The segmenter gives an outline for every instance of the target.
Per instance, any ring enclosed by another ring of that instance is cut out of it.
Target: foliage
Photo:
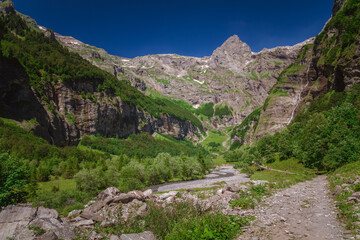
[[[99,150],[103,152],[111,154],[120,156],[124,154],[130,157],[155,157],[162,152],[166,152],[174,156],[177,155],[182,155],[182,154],[190,156],[191,155],[206,154],[206,152],[203,148],[199,147],[194,147],[193,143],[188,141],[184,141],[176,140],[170,137],[165,135],[161,135],[161,138],[153,137],[147,133],[140,133],[142,134],[132,135],[126,139],[110,138],[106,138],[98,136],[84,136],[81,141],[79,145],[85,146],[89,148]]]
[[[28,179],[28,175],[26,167],[23,161],[6,153],[0,154],[0,208],[10,204],[15,204],[22,201],[26,200],[28,193],[26,190],[26,186],[29,182]]]
[[[231,107],[230,107],[226,105],[216,105],[215,108],[215,115],[218,116],[222,117],[223,116],[232,116],[232,112]]]
[[[149,204],[149,209],[146,215],[142,217],[138,217],[129,221],[124,224],[118,224],[109,229],[108,227],[107,231],[113,234],[117,234],[133,232],[140,232],[146,230],[150,230],[160,239],[178,240],[207,239],[232,239],[241,232],[240,228],[249,224],[249,219],[237,216],[226,216],[221,213],[213,214],[209,212],[202,211],[200,207],[188,202],[183,201],[176,203],[170,203],[163,206],[159,206],[155,204]],[[143,226],[139,225],[139,222],[144,222]]]
[[[195,111],[196,114],[201,115],[201,114],[209,118],[213,117],[214,115],[214,105],[211,101],[210,103],[207,103],[203,104],[197,109]]]
[[[360,86],[355,84],[352,88],[344,92],[331,92],[313,101],[309,107],[303,110],[287,128],[280,132],[264,137],[248,148],[245,151],[249,153],[258,153],[261,157],[263,162],[270,163],[279,160],[285,160],[290,158],[301,159],[303,164],[307,167],[311,168],[315,168],[321,171],[329,171],[337,168],[347,163],[358,160],[360,152],[360,125],[359,121],[360,97]],[[234,155],[236,153],[229,153],[228,156]]]
[[[337,12],[335,16],[330,19],[324,30],[316,37],[315,42],[315,52],[319,53],[321,57],[320,57],[318,61],[318,65],[324,64],[334,66],[342,65],[345,66],[349,60],[352,60],[352,58],[356,52],[354,49],[358,45],[357,41],[358,41],[360,31],[358,26],[360,25],[360,2],[357,0],[349,0],[345,2],[343,7]],[[335,30],[335,34],[329,35],[327,33]]]
[[[340,186],[346,183],[347,187],[350,191],[346,191],[346,190],[342,188],[342,191],[335,195],[334,197],[337,203],[337,207],[339,208],[339,214],[338,212],[339,217],[345,224],[346,228],[354,233],[360,228],[357,224],[360,211],[357,207],[355,203],[348,202],[347,199],[354,192],[359,192],[359,184],[355,184],[355,179],[359,179],[360,173],[360,161],[355,162],[349,163],[337,169],[332,173],[327,178],[330,184],[330,188],[333,192],[336,186]]]
[[[232,146],[233,149],[240,145],[241,145],[244,143],[247,132],[251,129],[252,126],[253,131],[255,131],[257,127],[257,123],[258,124],[261,112],[263,110],[263,106],[259,108],[255,109],[252,113],[247,116],[240,125],[234,128],[231,134],[231,138],[232,137],[236,136],[240,138],[239,142],[236,142],[236,144],[233,148]]]

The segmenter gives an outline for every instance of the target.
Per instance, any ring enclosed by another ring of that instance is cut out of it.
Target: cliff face
[[[175,117],[167,113],[166,109],[153,108],[151,114],[142,109],[148,109],[140,104],[136,106],[136,101],[130,102],[132,96],[145,97],[136,90],[119,87],[118,92],[125,91],[123,95],[112,90],[98,90],[104,80],[89,79],[89,77],[71,79],[72,75],[68,75],[70,79],[64,80],[58,74],[45,72],[52,60],[37,59],[29,49],[30,44],[25,37],[17,42],[8,37],[8,42],[13,40],[12,45],[25,47],[17,52],[33,57],[24,61],[21,54],[12,53],[10,49],[5,47],[0,48],[0,117],[15,119],[20,122],[32,120],[32,129],[36,135],[40,136],[52,143],[58,145],[66,145],[77,144],[84,134],[92,135],[97,134],[107,137],[126,137],[133,133],[145,132],[154,133],[155,131],[169,135],[177,139],[184,139],[197,140],[196,133],[201,131],[188,120],[182,120],[181,116]],[[47,54],[60,57],[69,52],[58,50],[63,48],[56,42],[54,33],[46,29],[33,28],[36,22],[21,14],[16,12],[11,1],[0,2],[0,16],[5,15],[21,24],[30,26],[35,31],[45,33],[30,39],[40,46],[46,44]],[[7,26],[6,20],[1,21],[0,41],[5,37],[4,33],[13,34],[11,26]],[[94,67],[77,56],[68,54],[66,59],[73,58],[78,59],[78,64],[89,65],[88,71],[92,71]],[[32,61],[40,66],[39,70],[31,69],[31,74],[35,75],[30,80],[28,61]],[[116,85],[117,79],[110,78],[108,84]],[[97,73],[104,77],[105,72],[98,69]],[[147,105],[151,104],[152,99],[146,97]],[[120,96],[124,96],[128,101],[123,101]],[[26,25],[20,18],[26,18]],[[37,54],[44,55],[40,49]],[[160,109],[155,113],[153,109]]]
[[[48,103],[44,102],[30,86],[28,77],[20,64],[13,60],[9,60],[2,57],[0,60],[0,92],[1,116],[14,119],[20,121],[34,119],[38,122],[34,130],[35,134],[40,136],[57,145],[61,145],[76,144],[81,138],[85,134],[91,135],[98,134],[109,137],[126,137],[131,134],[145,131],[151,134],[155,131],[169,135],[179,139],[189,138],[193,140],[197,137],[193,133],[200,131],[188,121],[183,121],[171,116],[164,114],[159,118],[154,117],[144,111],[140,111],[134,106],[124,102],[117,96],[110,95],[104,92],[96,92],[96,82],[83,81],[71,82],[67,84],[59,82],[55,84],[47,84],[44,88],[45,95],[49,99]],[[91,99],[80,95],[85,92],[91,94]]]
[[[358,1],[352,0],[342,1],[335,0],[333,10],[333,15],[326,25],[323,30],[316,38],[313,44],[305,45],[294,63],[288,68],[281,73],[269,96],[265,102],[265,104],[252,125],[256,127],[249,131],[241,138],[239,129],[233,133],[234,139],[249,143],[256,139],[260,138],[267,134],[271,134],[279,131],[290,123],[299,112],[315,98],[330,91],[342,91],[357,83],[360,83],[360,35],[359,37],[360,11]]]

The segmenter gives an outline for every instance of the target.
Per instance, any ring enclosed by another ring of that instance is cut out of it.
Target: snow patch
[[[126,59],[122,59],[123,62],[129,62],[131,60]]]

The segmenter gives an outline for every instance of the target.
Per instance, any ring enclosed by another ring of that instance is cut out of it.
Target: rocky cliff
[[[279,131],[290,123],[299,112],[315,98],[330,91],[342,91],[349,88],[354,84],[360,82],[360,38],[359,34],[360,14],[359,2],[354,0],[342,1],[335,0],[334,4],[332,17],[327,23],[323,30],[316,38],[313,44],[305,45],[297,57],[296,61],[282,72],[279,77],[277,82],[274,86],[261,111],[257,111],[256,118],[248,119],[246,126],[252,126],[252,130],[244,132],[245,126],[238,127],[233,133],[234,140],[239,140],[243,142],[248,143],[265,135]]]

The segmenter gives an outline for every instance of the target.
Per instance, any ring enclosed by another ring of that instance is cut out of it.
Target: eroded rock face
[[[58,214],[56,210],[44,208],[44,207],[33,208],[26,205],[21,205],[15,206],[11,205],[4,208],[0,213],[0,239],[32,240],[39,239],[39,236],[36,236],[32,229],[35,226],[45,231],[44,236],[40,236],[40,239],[56,239],[60,238],[66,240],[70,240],[75,238],[75,233],[74,235],[73,228],[69,224],[60,219]]]
[[[93,135],[98,133],[107,137],[126,137],[132,134],[146,131],[151,134],[155,131],[169,135],[178,139],[183,139],[187,137],[190,139],[196,139],[195,132],[199,131],[196,127],[189,122],[164,114],[160,118],[156,118],[145,112],[139,110],[134,106],[124,102],[119,97],[101,92],[96,92],[96,87],[98,83],[95,81],[80,81],[65,83],[48,84],[44,86],[44,93],[50,102],[45,102],[30,86],[29,79],[19,62],[0,57],[0,116],[10,118],[20,121],[25,120],[36,119],[39,124],[34,129],[35,134],[44,138],[50,142],[57,145],[69,145],[78,143],[84,134]],[[88,93],[94,97],[90,99],[81,96],[80,93]],[[48,107],[51,106],[52,110]]]

